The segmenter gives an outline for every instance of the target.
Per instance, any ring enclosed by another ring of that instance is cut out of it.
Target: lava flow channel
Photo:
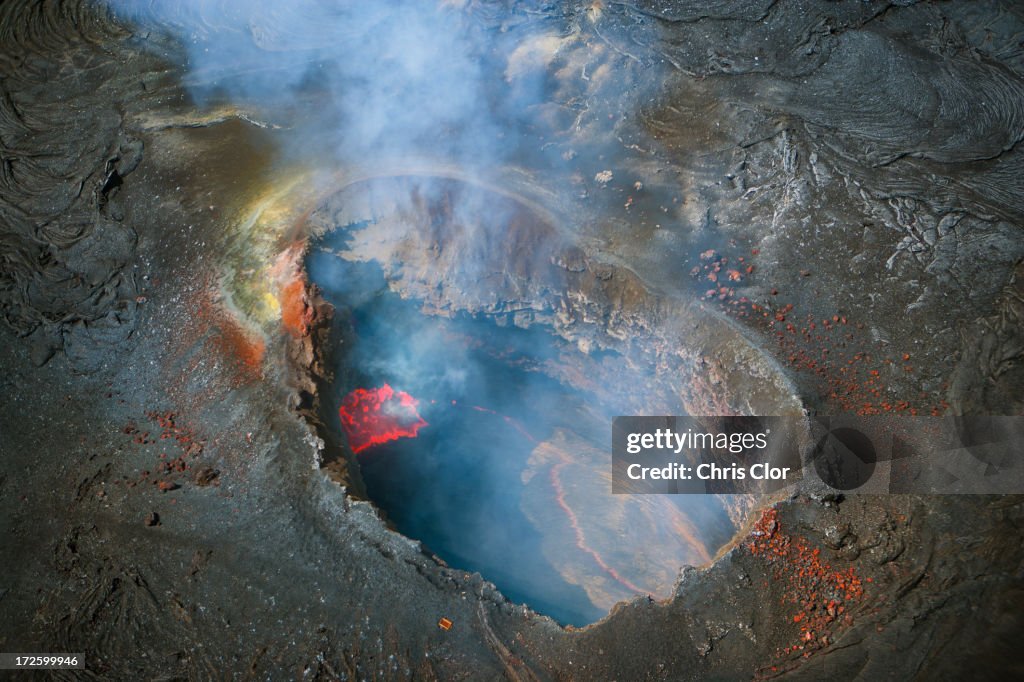
[[[587,542],[584,531],[575,512],[569,504],[566,498],[566,492],[560,478],[561,469],[570,463],[569,459],[564,459],[551,467],[549,474],[556,503],[566,517],[574,535],[577,548],[592,558],[599,568],[631,592],[644,593],[645,591],[624,577],[610,565],[606,561],[599,552],[592,548]],[[471,409],[480,412],[500,417],[510,426],[515,429],[525,438],[535,445],[541,445],[539,441],[518,421],[511,417],[482,406],[472,405]],[[700,546],[695,541],[694,546]]]
[[[418,401],[405,391],[395,391],[388,383],[380,387],[369,389],[357,388],[343,399],[339,412],[340,420],[353,451],[358,454],[370,447],[406,437],[415,438],[419,430],[429,424],[417,412]]]

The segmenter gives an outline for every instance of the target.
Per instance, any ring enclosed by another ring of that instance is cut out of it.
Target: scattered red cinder
[[[394,391],[390,385],[385,384],[381,387],[370,389],[357,388],[345,397],[339,411],[339,417],[353,451],[359,453],[374,445],[378,445],[405,437],[416,437],[420,429],[428,425],[417,411],[418,401],[410,395],[402,391]]]
[[[159,441],[172,440],[181,451],[177,456],[171,456],[165,451],[160,452],[153,472],[147,469],[140,472],[139,479],[149,479],[152,474],[151,484],[164,492],[179,489],[182,475],[191,470],[192,465],[188,462],[203,453],[204,442],[196,437],[191,430],[178,424],[176,414],[171,412],[146,411],[145,416],[160,427]],[[149,438],[149,432],[140,433],[138,427],[132,422],[121,429],[124,434],[134,436],[133,442],[144,445],[156,444],[157,440]],[[124,477],[123,481],[127,487],[136,487],[136,482]],[[215,480],[212,485],[218,485]]]
[[[795,609],[790,621],[796,626],[795,643],[779,650],[776,655],[782,659],[798,652],[803,657],[808,657],[815,651],[825,648],[833,641],[836,630],[852,623],[852,608],[865,597],[862,582],[853,567],[842,569],[833,566],[822,558],[820,548],[814,547],[805,538],[788,535],[782,531],[776,509],[766,509],[756,523],[745,546],[751,554],[762,558],[769,564],[772,577],[781,587],[783,604],[792,604]]]
[[[885,384],[886,373],[881,370],[902,360],[902,384],[913,375],[915,368],[909,362],[911,355],[904,352],[886,358],[863,349],[870,348],[882,351],[878,343],[863,338],[864,323],[850,324],[849,318],[838,311],[821,318],[798,312],[792,303],[775,303],[775,298],[767,298],[761,305],[744,296],[737,296],[735,289],[719,286],[704,290],[704,300],[716,303],[725,313],[740,319],[776,339],[779,346],[779,357],[795,371],[805,375],[830,405],[840,411],[866,415],[895,413],[940,415],[949,409],[948,403],[938,395],[925,393],[900,401],[885,400],[893,388]],[[755,285],[754,266],[745,255],[736,259],[747,264],[745,278],[739,270],[725,270],[729,258],[712,249],[700,253],[698,264],[691,269],[691,276],[717,283],[720,271],[728,276],[729,281]],[[772,297],[781,295],[778,287],[765,290]],[[759,249],[751,249],[751,256],[759,255]],[[799,273],[806,278],[812,273],[805,270]]]

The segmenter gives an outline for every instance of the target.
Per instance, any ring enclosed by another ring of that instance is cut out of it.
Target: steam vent
[[[0,666],[19,679],[158,680],[735,680],[1020,679],[1024,607],[1024,6],[1013,0],[649,0],[540,2],[529,0],[4,0],[0,17]]]

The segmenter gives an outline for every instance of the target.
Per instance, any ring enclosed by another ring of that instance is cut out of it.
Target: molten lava
[[[359,453],[374,445],[378,445],[405,437],[411,438],[416,437],[420,428],[429,425],[417,412],[418,401],[406,392],[393,390],[387,383],[378,388],[368,389],[357,388],[345,397],[339,411],[341,423],[348,437],[349,443],[355,453]]]

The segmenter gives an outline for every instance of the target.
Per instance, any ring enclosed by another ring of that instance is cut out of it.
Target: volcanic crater
[[[800,403],[787,379],[736,326],[713,311],[653,292],[637,274],[572,238],[571,218],[544,204],[544,193],[450,174],[382,176],[347,184],[328,196],[308,218],[305,269],[315,295],[333,311],[317,338],[317,407],[314,422],[327,446],[325,468],[354,494],[373,501],[395,528],[458,568],[480,572],[509,595],[564,623],[583,626],[602,617],[615,603],[640,594],[669,597],[683,566],[706,565],[746,524],[754,500],[745,496],[612,496],[606,423],[617,414],[799,414]]]

